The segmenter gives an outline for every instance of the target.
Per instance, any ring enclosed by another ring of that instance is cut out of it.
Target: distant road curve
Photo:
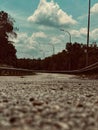
[[[36,73],[58,73],[73,74],[80,74],[85,73],[83,74],[90,73],[98,73],[98,62],[97,62],[93,64],[78,70],[65,71],[61,71],[57,70],[59,71],[55,71],[41,70],[35,70],[23,69],[19,68],[7,67],[0,67],[0,75],[32,75]]]

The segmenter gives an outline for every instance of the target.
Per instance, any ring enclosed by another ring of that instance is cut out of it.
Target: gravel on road
[[[98,130],[98,80],[83,78],[85,79],[77,78],[79,77],[74,75],[58,74],[42,74],[38,73],[38,74],[31,76],[0,76],[0,130]]]

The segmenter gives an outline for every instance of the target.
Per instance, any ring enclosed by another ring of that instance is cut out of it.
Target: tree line
[[[21,66],[21,68],[39,70],[73,70],[80,69],[84,67],[86,67],[87,57],[87,48],[86,44],[82,44],[78,43],[74,42],[76,43],[67,43],[66,46],[66,50],[63,50],[63,51],[49,57],[47,57],[44,59],[19,59],[17,60],[17,64],[16,66],[20,68]],[[91,44],[88,48],[88,65],[90,65],[98,61],[98,48],[96,42],[95,44]]]
[[[74,70],[82,68],[86,66],[87,65],[86,63],[88,59],[88,65],[92,64],[98,61],[98,47],[96,43],[90,44],[90,45],[87,49],[87,45],[82,43],[76,43],[78,42],[72,43],[66,43],[66,47],[63,51],[49,57],[47,57],[44,59],[29,59],[24,58],[18,59],[16,55],[17,49],[16,51],[14,44],[13,46],[13,41],[10,41],[9,39],[9,35],[12,37],[17,37],[17,36],[16,32],[15,32],[17,28],[14,28],[14,22],[15,22],[13,18],[7,13],[3,11],[0,11],[0,65],[5,64],[9,66],[13,66],[14,67],[27,69],[38,70]],[[88,53],[88,58],[87,56]]]

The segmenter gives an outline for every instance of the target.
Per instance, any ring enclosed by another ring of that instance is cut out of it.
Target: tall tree
[[[15,63],[16,59],[16,50],[12,43],[14,42],[10,41],[9,42],[9,37],[11,36],[16,37],[17,35],[14,28],[14,22],[15,22],[13,18],[11,18],[11,16],[7,13],[3,11],[0,11],[0,62],[5,64],[9,64],[13,65]]]

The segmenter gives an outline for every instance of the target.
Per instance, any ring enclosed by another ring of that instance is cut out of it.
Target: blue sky
[[[69,32],[71,36],[71,41],[73,42],[86,43],[87,27],[87,22],[88,4],[88,0],[37,0],[12,0],[6,1],[8,0],[0,0],[0,10],[3,10],[7,12],[14,18],[16,22],[15,25],[19,28],[17,39],[12,39],[16,42],[14,44],[17,51],[17,57],[22,58],[43,58],[53,54],[53,47],[55,52],[54,53],[57,53],[63,50],[65,47],[66,42],[69,42],[69,34],[66,32]],[[91,18],[90,39],[90,43],[94,42],[98,42],[98,0],[91,0]],[[60,29],[64,29],[66,31],[60,31]]]

